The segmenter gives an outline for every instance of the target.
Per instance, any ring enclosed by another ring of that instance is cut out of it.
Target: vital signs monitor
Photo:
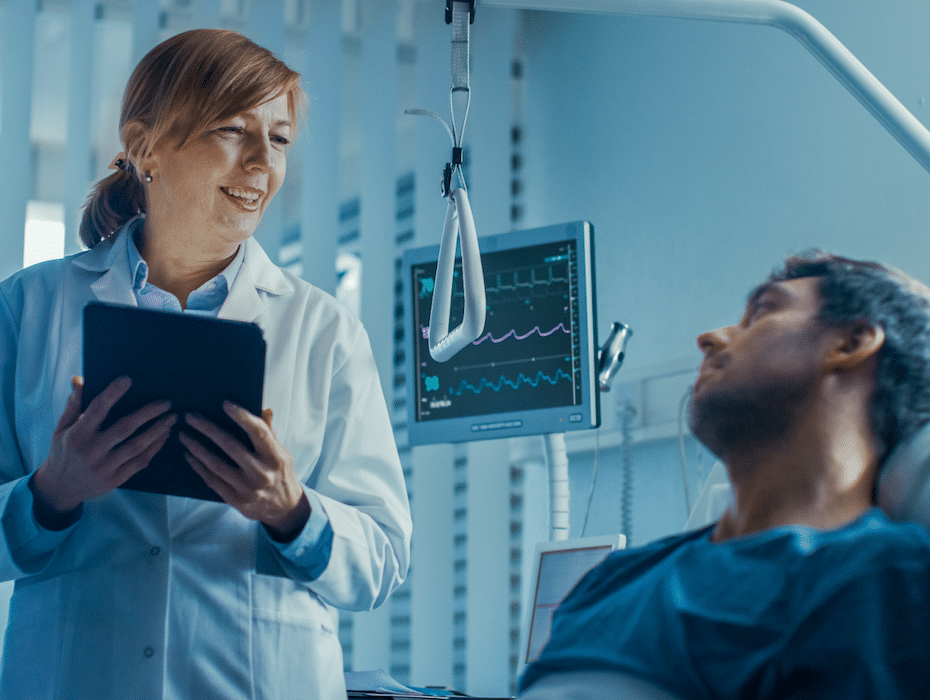
[[[408,429],[409,443],[416,445],[563,432],[598,427],[600,420],[596,368],[597,339],[596,334],[593,227],[582,221],[479,238],[487,304],[486,324],[479,337],[446,362],[433,361],[428,346],[431,308],[439,245],[409,249],[404,254],[406,339]],[[460,324],[464,307],[460,260],[456,261],[449,328]]]

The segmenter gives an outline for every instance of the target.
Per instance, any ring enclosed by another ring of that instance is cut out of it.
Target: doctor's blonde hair
[[[173,141],[177,148],[182,148],[196,135],[214,123],[228,119],[282,95],[287,95],[291,122],[296,128],[305,108],[306,97],[300,85],[301,76],[264,48],[232,30],[196,29],[171,37],[148,52],[132,73],[125,90],[120,120],[120,135],[131,165],[99,181],[88,198],[80,227],[80,239],[89,249],[118,230],[129,220],[146,209],[143,174],[134,166],[150,155],[153,149]]]

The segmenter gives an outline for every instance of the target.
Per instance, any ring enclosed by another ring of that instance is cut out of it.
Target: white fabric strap
[[[452,91],[469,90],[469,42],[470,20],[469,3],[453,0],[452,7],[452,62],[451,66],[452,82]]]
[[[447,164],[443,179],[443,193],[449,200],[437,267],[429,327],[429,351],[435,361],[444,362],[479,337],[484,327],[486,315],[486,297],[480,251],[462,169],[462,139],[470,101],[469,74],[469,28],[473,3],[469,0],[450,0],[446,6],[448,22],[452,25],[452,84],[450,95],[452,123],[451,127],[435,113],[421,109],[407,109],[406,113],[433,117],[446,128],[452,142],[453,154],[452,162]],[[461,247],[464,306],[462,321],[454,330],[449,329],[456,246],[457,241]],[[458,175],[459,187],[452,186],[452,177]]]
[[[470,103],[469,48],[470,16],[470,1],[452,0],[452,9],[451,72],[452,82],[450,97],[454,153],[462,148],[463,138]],[[452,174],[457,176],[460,187],[467,191],[463,170],[460,162],[456,163],[453,156]],[[454,187],[450,184],[450,190]]]

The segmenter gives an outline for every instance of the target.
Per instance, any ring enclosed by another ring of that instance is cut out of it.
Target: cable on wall
[[[689,386],[683,395],[679,402],[678,413],[678,440],[681,466],[686,504],[686,518],[691,514],[691,503],[688,471],[684,437],[684,417],[685,407],[689,400],[692,394],[693,388]]]
[[[620,414],[622,435],[622,472],[621,495],[621,531],[626,536],[628,545],[632,540],[633,477],[632,440],[632,423],[636,415],[636,410],[628,401],[624,401]]]

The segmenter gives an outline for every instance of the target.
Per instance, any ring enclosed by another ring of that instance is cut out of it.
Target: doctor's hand
[[[170,407],[169,401],[153,402],[122,418],[104,431],[101,426],[110,410],[129,389],[132,381],[127,377],[118,378],[92,400],[84,412],[80,411],[83,377],[73,377],[72,392],[53,434],[49,456],[36,471],[30,481],[37,520],[48,529],[62,529],[70,524],[75,510],[86,500],[109,493],[145,467],[166,442],[177,416],[167,413]],[[137,430],[152,421],[156,421],[144,431],[136,435]]]
[[[286,542],[293,540],[305,526],[310,514],[310,506],[294,468],[293,458],[271,429],[272,409],[263,409],[261,419],[243,408],[228,401],[223,406],[224,410],[245,432],[254,447],[254,451],[214,423],[198,415],[186,414],[185,419],[189,426],[213,441],[227,455],[228,461],[208,449],[187,430],[180,432],[180,440],[187,450],[186,457],[191,466],[218,495],[247,518],[261,522],[275,541]]]

